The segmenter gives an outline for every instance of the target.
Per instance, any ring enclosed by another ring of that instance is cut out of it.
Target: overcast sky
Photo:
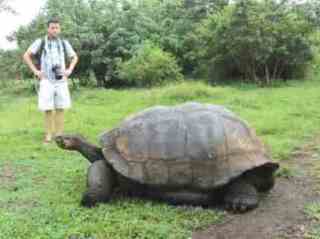
[[[5,13],[0,13],[0,21],[1,25],[0,36],[0,48],[5,49],[14,48],[15,46],[16,45],[11,43],[6,40],[6,36],[18,28],[18,26],[27,24],[39,13],[40,9],[44,4],[46,0],[12,0],[8,1],[13,8],[14,9],[18,12],[18,15],[13,15]]]

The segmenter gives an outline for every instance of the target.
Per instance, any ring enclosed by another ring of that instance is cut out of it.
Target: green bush
[[[314,56],[312,61],[310,65],[308,71],[309,69],[310,76],[319,75],[320,75],[320,31],[319,29],[313,33],[312,36],[312,37],[314,44],[312,47],[312,51]]]
[[[171,54],[164,51],[162,49],[150,42],[146,42],[142,47],[138,49],[135,55],[129,60],[125,62],[119,63],[118,68],[118,74],[120,79],[126,83],[126,85],[139,86],[137,87],[148,86],[152,86],[161,84],[165,82],[172,81],[178,81],[183,79],[183,75],[181,74],[181,70],[177,64],[175,58]]]

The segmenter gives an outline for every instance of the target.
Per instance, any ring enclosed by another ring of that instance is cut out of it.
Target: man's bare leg
[[[55,122],[55,136],[58,136],[63,134],[64,130],[64,110],[62,109],[57,109],[55,113],[55,118],[54,116]]]
[[[44,142],[47,143],[51,141],[53,136],[54,130],[54,112],[51,110],[47,110],[49,111],[45,111],[45,137]]]

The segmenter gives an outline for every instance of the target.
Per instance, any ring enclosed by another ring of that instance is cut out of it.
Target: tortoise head
[[[83,141],[83,137],[82,137],[78,135],[59,135],[54,138],[54,140],[58,146],[59,147],[66,150],[77,150],[80,148]]]

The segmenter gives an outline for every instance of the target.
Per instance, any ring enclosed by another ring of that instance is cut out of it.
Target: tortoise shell
[[[100,140],[106,160],[112,165],[115,170],[124,176],[141,183],[150,185],[188,187],[206,190],[222,186],[249,170],[259,167],[263,167],[272,164],[271,160],[263,145],[256,135],[253,129],[249,128],[248,124],[233,113],[222,106],[196,103],[191,102],[172,107],[158,106],[150,108],[124,120],[118,127],[101,135]]]

